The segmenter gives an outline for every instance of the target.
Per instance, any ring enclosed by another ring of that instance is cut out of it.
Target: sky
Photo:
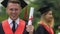
[[[1,2],[4,0],[0,0],[0,5],[1,7]]]
[[[0,2],[2,1],[4,0],[0,0]]]

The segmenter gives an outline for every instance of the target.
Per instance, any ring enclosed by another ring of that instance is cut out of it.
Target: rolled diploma
[[[30,10],[29,18],[28,25],[32,25],[33,14],[34,12],[34,7],[31,7]]]

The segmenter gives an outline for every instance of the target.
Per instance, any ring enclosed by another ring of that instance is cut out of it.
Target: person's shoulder
[[[20,19],[20,24],[21,22],[24,26],[25,23],[26,26],[26,22],[22,19]]]
[[[25,22],[23,19],[20,19],[20,21]]]
[[[9,19],[6,19],[2,21],[2,23],[5,22],[9,21],[7,20]]]
[[[37,34],[44,34],[44,29],[42,25],[40,24],[38,24],[38,26],[35,32]]]
[[[38,28],[45,28],[40,24],[38,24]]]
[[[42,26],[44,25],[39,24],[37,28],[37,30],[43,31],[47,30]]]

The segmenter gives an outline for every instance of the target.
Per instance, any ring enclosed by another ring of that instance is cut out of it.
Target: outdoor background
[[[20,18],[26,20],[24,21],[28,22],[29,13],[30,11],[30,7],[34,7],[35,8],[34,13],[33,24],[35,28],[36,29],[38,25],[37,24],[40,19],[40,13],[38,11],[39,8],[44,5],[48,5],[52,7],[53,15],[55,20],[54,24],[55,22],[54,26],[55,34],[58,34],[60,31],[60,0],[25,0],[27,4],[28,2],[28,5],[23,9],[22,10],[21,15],[20,13]],[[9,17],[8,16],[6,13],[6,11],[5,8],[1,5],[1,1],[3,0],[0,0],[0,22],[1,22]]]

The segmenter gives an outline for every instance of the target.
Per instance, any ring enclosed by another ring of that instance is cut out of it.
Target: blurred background
[[[25,1],[28,5],[23,9],[22,10],[22,11],[19,17],[23,19],[27,22],[28,22],[29,13],[30,11],[30,7],[34,7],[35,8],[34,13],[33,24],[35,28],[36,29],[38,25],[36,24],[39,22],[40,18],[40,13],[38,11],[39,8],[44,5],[48,5],[52,7],[53,15],[55,20],[54,24],[55,22],[54,26],[55,34],[56,34],[60,33],[60,0],[25,0]],[[4,0],[0,0],[0,22],[1,22],[9,17],[8,16],[6,13],[6,12],[5,8],[1,5],[1,1],[2,1]]]

